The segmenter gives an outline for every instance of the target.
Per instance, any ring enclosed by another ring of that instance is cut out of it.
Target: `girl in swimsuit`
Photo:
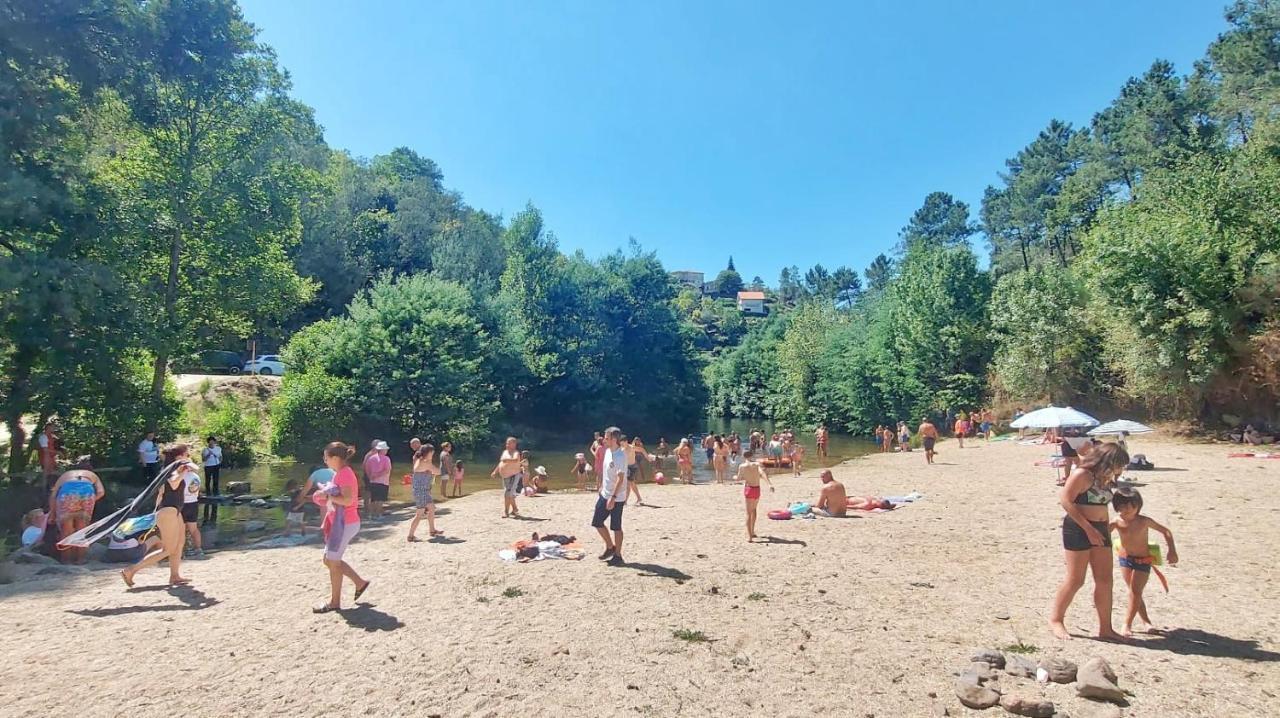
[[[68,536],[84,528],[92,519],[95,504],[105,493],[99,477],[90,468],[87,456],[79,463],[77,468],[61,475],[53,485],[50,492],[49,504],[55,521],[61,532],[60,536]],[[84,563],[87,556],[87,548],[69,547],[61,551],[61,560],[65,563]]]
[[[1056,593],[1050,616],[1050,626],[1055,636],[1064,640],[1070,638],[1065,624],[1066,612],[1073,598],[1084,582],[1086,572],[1092,572],[1094,580],[1094,601],[1099,621],[1098,637],[1104,639],[1119,639],[1111,621],[1113,572],[1108,506],[1112,498],[1112,486],[1129,461],[1128,453],[1116,444],[1108,443],[1092,451],[1071,474],[1060,491],[1059,502],[1066,512],[1062,524],[1062,537],[1065,556],[1066,574]]]

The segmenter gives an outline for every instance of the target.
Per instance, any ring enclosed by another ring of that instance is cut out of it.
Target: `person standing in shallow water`
[[[623,513],[628,493],[627,466],[626,454],[620,444],[621,432],[617,427],[611,427],[605,431],[604,441],[605,451],[599,490],[591,523],[597,530],[606,546],[599,558],[615,566],[624,565],[623,550]],[[609,528],[605,528],[605,519],[609,519]]]

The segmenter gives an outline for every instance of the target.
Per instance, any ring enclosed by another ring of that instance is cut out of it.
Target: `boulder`
[[[238,496],[250,493],[251,489],[251,483],[247,481],[232,481],[227,484],[226,489],[227,493],[233,496]]]
[[[247,533],[252,533],[264,531],[267,527],[267,522],[260,520],[250,520],[245,522],[244,527],[244,531]]]
[[[985,662],[991,667],[997,669],[1001,669],[1005,668],[1006,662],[1006,657],[1002,652],[992,649],[983,649],[975,652],[971,655],[970,660],[974,662]]]
[[[1094,657],[1087,661],[1078,671],[1077,678],[1076,692],[1078,696],[1093,700],[1123,703],[1127,700],[1125,694],[1118,686],[1116,676],[1109,664],[1102,657]]]
[[[964,706],[979,710],[989,708],[997,704],[1000,698],[999,693],[991,687],[978,685],[961,679],[956,682],[955,690],[957,697]]]
[[[972,674],[977,676],[979,683],[984,683],[997,677],[989,663],[975,660],[961,674]]]
[[[1122,714],[1121,709],[1114,705],[1106,704],[1096,708],[1091,712],[1086,713],[1084,718],[1122,718]]]
[[[39,570],[35,576],[65,576],[86,574],[89,573],[89,569],[83,566],[54,564],[56,565],[47,566]]]
[[[54,558],[46,555],[34,552],[29,549],[24,548],[14,552],[10,557],[15,563],[26,564],[49,565],[57,565],[58,561]]]
[[[1055,712],[1055,706],[1051,701],[1009,695],[1005,695],[1000,698],[999,703],[1004,710],[1013,714],[1030,718],[1051,718]]]
[[[1004,669],[1009,675],[1019,677],[1033,678],[1036,676],[1037,664],[1021,655],[1015,654],[1009,654]]]
[[[1077,676],[1077,665],[1070,661],[1060,658],[1055,657],[1042,660],[1039,667],[1047,672],[1049,680],[1053,682],[1065,684],[1071,683],[1075,681]]]

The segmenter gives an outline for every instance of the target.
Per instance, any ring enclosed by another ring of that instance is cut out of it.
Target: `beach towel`
[[[1280,453],[1264,453],[1242,452],[1237,452],[1235,453],[1229,453],[1227,458],[1247,458],[1270,459],[1280,459]]]
[[[60,540],[57,545],[60,550],[71,547],[84,548],[109,535],[126,519],[134,515],[146,499],[186,460],[173,462],[164,467],[150,484],[127,504],[111,514]]]
[[[1065,460],[1060,457],[1035,462],[1034,465],[1038,467],[1042,467],[1059,468],[1065,465]]]

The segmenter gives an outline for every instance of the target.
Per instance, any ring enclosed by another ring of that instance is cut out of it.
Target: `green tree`
[[[735,298],[739,292],[743,290],[744,285],[741,277],[734,269],[725,269],[718,274],[715,280],[719,295],[724,297]]]
[[[913,214],[909,222],[901,231],[899,249],[900,253],[905,253],[919,243],[931,247],[954,247],[966,245],[968,238],[978,230],[969,220],[969,206],[946,192],[933,192],[926,196],[922,206]]]
[[[893,261],[884,253],[878,255],[864,271],[864,275],[867,281],[867,289],[872,292],[881,292],[888,286],[893,276]]]
[[[1209,46],[1206,59],[1197,64],[1195,80],[1197,85],[1213,104],[1213,112],[1233,137],[1242,144],[1249,142],[1256,122],[1274,117],[1280,104],[1280,4],[1272,0],[1237,0],[1227,8],[1226,17],[1232,28],[1221,35]]]
[[[128,149],[106,162],[117,211],[112,219],[122,239],[116,260],[138,282],[136,300],[149,323],[144,332],[153,357],[152,403],[161,403],[170,357],[188,350],[201,334],[218,333],[247,336],[267,324],[279,322],[308,298],[312,287],[294,272],[285,250],[298,239],[299,198],[314,187],[311,172],[293,158],[293,144],[318,134],[307,109],[287,98],[287,83],[270,50],[256,41],[254,32],[232,0],[162,0],[145,5],[146,22],[155,34],[154,44],[141,63],[129,109],[137,131],[113,139]]]
[[[995,348],[993,363],[993,383],[1010,399],[1026,402],[1048,401],[1068,406],[1078,398],[1104,388],[1099,385],[1101,342],[1089,321],[1084,288],[1071,271],[1041,266],[1028,271],[1007,274],[996,284],[991,301],[991,323]]]

